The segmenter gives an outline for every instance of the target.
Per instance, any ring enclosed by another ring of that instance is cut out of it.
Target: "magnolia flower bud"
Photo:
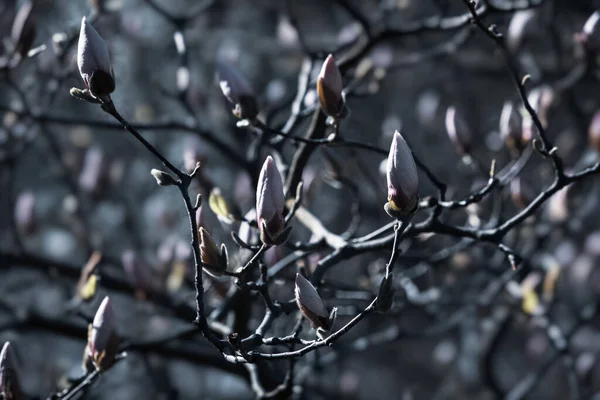
[[[418,201],[419,197],[418,193],[419,183],[418,175],[413,156],[407,144],[399,132],[395,131],[388,157],[386,174],[388,190],[388,200],[384,208],[389,215],[394,218],[400,218],[415,212],[418,205]]]
[[[163,186],[170,186],[177,185],[176,181],[172,176],[165,172],[157,169],[152,169],[151,172],[152,175],[155,179],[158,185]]]
[[[26,191],[19,194],[16,200],[14,214],[14,219],[18,229],[25,235],[30,235],[36,232],[37,226],[37,220],[35,210],[36,197],[31,191]]]
[[[528,96],[528,101],[536,113],[543,128],[546,129],[548,125],[548,119],[550,110],[555,100],[555,95],[553,89],[546,85],[532,89]],[[527,110],[523,107],[522,138],[523,143],[526,143],[532,140],[537,131],[533,119]]]
[[[105,43],[98,33],[87,21],[83,16],[78,44],[77,61],[80,74],[89,92],[95,97],[107,96],[115,90],[115,81],[113,69],[110,60],[108,49]]]
[[[588,18],[585,23],[581,32],[577,37],[577,38],[584,46],[588,51],[596,51],[600,49],[600,11],[597,10],[592,14]]]
[[[510,183],[510,191],[511,199],[515,206],[520,209],[524,209],[533,199],[535,197],[532,188],[527,185],[520,177],[515,177]]]
[[[109,297],[107,295],[102,302],[96,313],[92,324],[90,324],[88,331],[88,340],[85,364],[89,361],[99,370],[107,370],[113,365],[116,356],[118,352],[120,340],[116,330],[116,320]]]
[[[512,102],[505,102],[502,109],[500,118],[499,127],[500,135],[508,148],[521,150],[523,146],[521,141],[522,131],[522,118],[518,111]]]
[[[517,52],[526,39],[527,35],[534,31],[532,22],[535,15],[535,11],[531,9],[517,11],[511,19],[507,30],[506,39],[507,46],[511,52]]]
[[[337,310],[334,308],[331,314],[328,313],[315,287],[302,275],[297,272],[295,282],[295,298],[298,306],[302,314],[309,322],[314,329],[321,329],[327,331],[332,327]]]
[[[33,8],[33,1],[26,1],[19,9],[13,23],[11,30],[11,40],[14,47],[14,53],[20,55],[20,57],[25,57],[32,46],[35,36],[35,26],[31,17]]]
[[[597,111],[593,116],[588,129],[588,135],[589,143],[593,150],[600,153],[600,111]]]
[[[341,73],[332,55],[330,54],[323,64],[317,79],[317,91],[322,110],[325,114],[334,118],[339,118],[344,114],[345,102],[342,90],[343,88]]]
[[[131,250],[127,250],[121,254],[121,262],[128,278],[134,286],[138,295],[142,297],[150,290],[150,278],[146,266],[135,251]]]
[[[272,157],[268,156],[264,163],[260,173],[257,187],[256,198],[257,222],[260,232],[261,239],[265,244],[272,245],[278,245],[282,244],[287,240],[291,227],[285,228],[285,222],[283,216],[284,203],[285,201],[281,176],[276,166]]]
[[[254,119],[257,115],[259,111],[256,97],[246,77],[241,72],[231,65],[221,62],[217,62],[217,78],[222,92],[229,102],[234,106],[233,113],[237,118],[244,119]]]
[[[3,347],[0,353],[0,398],[10,400],[22,400],[25,398],[20,385],[19,378],[19,368],[16,357],[11,346],[10,342],[6,342]]]
[[[199,229],[201,260],[202,266],[205,272],[214,277],[220,277],[227,270],[228,262],[228,256],[226,248],[224,244],[222,244],[220,253],[211,235],[201,226]]]
[[[461,114],[459,114],[454,106],[450,106],[447,110],[446,114],[445,123],[447,132],[459,155],[467,154],[470,152],[472,143],[472,134],[470,126]]]

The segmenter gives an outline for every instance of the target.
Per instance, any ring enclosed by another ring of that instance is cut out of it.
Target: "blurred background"
[[[45,398],[80,377],[88,326],[105,294],[111,297],[127,356],[79,396],[88,399],[249,399],[257,397],[255,377],[267,392],[282,383],[293,365],[292,391],[278,398],[327,399],[543,399],[600,398],[600,318],[595,314],[600,290],[600,232],[598,175],[591,175],[548,198],[542,208],[511,230],[503,241],[522,257],[516,271],[496,245],[429,231],[404,238],[397,264],[397,296],[391,313],[370,315],[331,347],[320,349],[294,361],[258,362],[258,372],[229,362],[199,333],[189,329],[195,317],[193,273],[187,213],[177,189],[157,186],[149,171],[162,165],[98,106],[70,97],[69,88],[83,86],[75,60],[81,18],[86,15],[108,45],[117,81],[112,97],[120,113],[173,163],[189,173],[199,160],[202,169],[190,188],[205,199],[216,188],[245,215],[254,208],[257,173],[269,152],[252,129],[240,128],[215,80],[216,61],[232,64],[248,78],[260,104],[259,118],[275,130],[295,120],[289,132],[303,137],[319,104],[315,83],[324,58],[331,52],[342,66],[350,114],[339,126],[342,137],[388,150],[394,130],[400,130],[416,155],[447,188],[447,200],[460,200],[487,185],[491,166],[504,173],[518,162],[521,168],[477,202],[443,212],[444,223],[486,230],[522,211],[555,178],[552,164],[532,150],[527,119],[502,51],[471,22],[464,2],[445,0],[206,0],[36,0],[24,34],[15,33],[15,17],[28,2],[4,0],[0,3],[0,35],[3,39],[0,86],[0,344],[10,340],[20,364],[20,383],[29,398]],[[597,60],[600,36],[594,29],[585,37],[584,24],[600,5],[600,1],[493,1],[485,2],[484,22],[503,32],[509,58],[526,80],[527,92],[568,172],[580,171],[596,163],[600,140]],[[391,222],[385,213],[386,185],[380,166],[386,154],[339,146],[320,146],[303,169],[304,205],[331,232],[359,238]],[[360,254],[329,269],[320,290],[327,307],[338,306],[338,328],[364,309],[376,294],[392,246]],[[233,297],[234,279],[204,277],[208,318],[244,336],[256,330],[266,309],[257,292]],[[230,234],[248,226],[222,223],[205,202],[197,221],[229,249],[231,269],[243,265],[252,254],[236,245]],[[319,246],[285,267],[270,284],[271,296],[282,303],[293,299],[293,278],[299,266],[310,272],[331,249]],[[278,317],[268,336],[287,336],[300,317],[296,312]],[[435,185],[421,172],[421,196],[426,205],[414,218],[418,223],[428,218],[426,198],[438,196]],[[287,245],[268,250],[263,261],[270,268],[295,251]],[[295,222],[291,242],[310,243],[312,232]],[[298,146],[288,142],[281,153],[288,164]],[[94,288],[82,270],[87,263],[98,279]],[[306,323],[301,336],[311,341],[315,334]],[[33,40],[20,56],[15,48],[28,38]],[[512,108],[510,130],[506,124],[505,107]]]

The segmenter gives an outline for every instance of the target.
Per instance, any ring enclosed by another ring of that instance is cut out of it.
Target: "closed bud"
[[[236,221],[241,220],[241,213],[237,206],[223,195],[221,189],[217,187],[213,187],[209,195],[208,204],[209,202],[209,208],[215,213],[219,220],[225,224],[229,225]]]
[[[199,231],[201,260],[204,271],[214,277],[220,277],[227,270],[228,260],[226,247],[223,244],[220,252],[212,237],[207,230],[200,226]]]
[[[445,124],[448,135],[455,147],[458,154],[462,155],[470,153],[472,142],[472,132],[470,126],[461,114],[457,112],[456,108],[454,106],[450,106],[447,110],[445,120]]]
[[[395,290],[393,285],[393,281],[394,277],[392,272],[388,275],[383,277],[379,287],[377,298],[375,305],[375,309],[379,312],[384,313],[388,312],[391,308],[393,304]]]
[[[533,21],[535,14],[534,10],[529,9],[519,11],[514,14],[511,19],[507,30],[506,39],[507,48],[513,52],[518,52],[525,41],[528,35],[534,31]]]
[[[388,190],[388,201],[384,208],[389,215],[394,218],[401,218],[415,212],[418,205],[419,196],[418,192],[419,184],[418,174],[413,156],[406,142],[397,130],[394,135],[388,156],[386,174]]]
[[[19,193],[15,204],[14,217],[17,227],[22,234],[29,235],[35,233],[37,226],[37,220],[35,212],[35,195],[29,191]]]
[[[158,185],[163,186],[170,186],[177,185],[177,182],[172,176],[165,172],[160,170],[154,169],[152,169],[151,172],[152,175],[155,179]]]
[[[330,316],[325,307],[320,296],[314,286],[302,275],[297,272],[295,282],[295,298],[298,306],[302,314],[309,322],[314,329],[321,329],[326,331],[330,329],[333,324],[335,312]]]
[[[78,44],[77,61],[80,74],[89,92],[95,97],[103,97],[107,96],[115,90],[115,81],[113,69],[110,60],[108,49],[105,43],[98,33],[87,21],[83,16]]]
[[[25,398],[20,385],[19,374],[20,373],[18,363],[10,342],[5,342],[5,343],[0,354],[0,399],[15,400],[22,400]]]
[[[334,118],[341,118],[344,114],[345,102],[343,94],[343,86],[341,73],[332,55],[330,54],[323,64],[317,79],[317,91],[322,110],[327,115]]]
[[[14,20],[11,31],[11,40],[14,47],[14,53],[19,55],[22,58],[26,56],[32,45],[35,37],[35,26],[32,19],[33,3],[32,1],[26,1],[20,8]]]
[[[521,150],[523,146],[522,140],[522,119],[520,114],[512,102],[505,102],[502,109],[500,118],[499,127],[500,135],[509,149]]]
[[[127,250],[121,254],[121,262],[128,278],[134,286],[139,297],[144,297],[146,292],[148,292],[150,288],[150,279],[147,268],[136,252],[132,250]]]
[[[553,89],[546,85],[532,89],[528,96],[528,101],[533,109],[536,113],[541,124],[544,129],[548,127],[548,121],[550,110],[555,100],[555,95]],[[522,139],[523,143],[527,143],[533,139],[537,131],[533,120],[528,111],[523,108],[521,112],[523,117],[522,128]]]
[[[259,176],[256,195],[256,202],[257,222],[260,232],[261,239],[265,244],[272,245],[278,245],[282,244],[287,240],[291,228],[285,228],[285,223],[283,215],[284,205],[285,201],[281,176],[276,166],[272,157],[268,156],[264,163]]]
[[[113,365],[119,349],[120,340],[116,330],[116,320],[109,297],[107,295],[102,302],[96,313],[93,321],[88,330],[88,341],[85,364],[91,362],[94,367],[101,371],[107,370]]]
[[[588,135],[589,143],[593,150],[600,153],[600,111],[597,111],[592,118],[588,130]]]
[[[247,79],[241,72],[231,65],[221,62],[217,62],[217,77],[222,93],[234,107],[232,111],[236,118],[253,120],[257,115],[259,111],[258,104],[254,93]]]
[[[597,10],[588,17],[581,31],[577,36],[578,41],[583,44],[583,45],[587,51],[594,52],[600,50],[600,11]]]
[[[106,182],[107,174],[107,164],[103,150],[97,147],[90,147],[86,152],[78,180],[79,185],[82,190],[88,194],[97,195],[101,193]]]

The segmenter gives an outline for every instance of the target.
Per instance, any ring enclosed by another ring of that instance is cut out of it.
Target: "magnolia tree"
[[[0,298],[0,399],[143,398],[590,398],[598,395],[596,310],[600,293],[600,234],[598,220],[600,121],[595,94],[600,46],[600,10],[553,0],[399,1],[266,2],[262,11],[245,2],[173,2],[145,0],[130,5],[90,0],[86,16],[69,15],[56,24],[59,5],[41,1],[0,6],[6,45],[0,59],[3,121],[0,152],[3,201]],[[271,29],[256,29],[265,46],[254,45],[258,54],[287,59],[285,65],[241,66],[253,54],[227,41],[240,35],[236,24],[261,17]],[[220,46],[209,56],[212,18],[229,25],[219,35]],[[377,107],[397,100],[401,117],[381,117]],[[169,30],[169,42],[154,43],[143,29],[144,20],[162,36]],[[201,74],[217,76],[215,84],[194,81]],[[217,104],[206,98],[219,90]]]

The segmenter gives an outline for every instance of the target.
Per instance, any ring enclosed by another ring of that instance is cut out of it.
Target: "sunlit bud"
[[[202,227],[199,228],[200,249],[202,266],[205,272],[214,277],[220,277],[227,270],[228,262],[228,256],[226,248],[224,244],[221,247],[221,252],[218,248],[208,231]]]
[[[35,197],[33,193],[29,191],[26,191],[19,194],[16,200],[14,214],[16,226],[23,235],[31,235],[36,231],[37,225],[37,220],[35,212]]]
[[[392,272],[388,276],[384,276],[380,284],[378,292],[377,299],[375,305],[375,309],[379,312],[384,313],[388,312],[391,308],[393,304],[395,290],[393,285],[393,281],[394,277]]]
[[[592,118],[588,130],[588,135],[589,143],[593,150],[600,153],[600,111],[597,111]]]
[[[511,19],[507,30],[506,39],[507,48],[513,52],[517,52],[525,41],[527,35],[532,31],[533,19],[536,11],[529,9],[527,10],[522,10],[515,13]]]
[[[290,228],[285,229],[285,222],[283,217],[284,203],[285,201],[281,176],[276,166],[272,157],[268,156],[264,163],[259,176],[256,195],[257,223],[259,227],[261,239],[265,244],[272,245],[279,245],[284,243],[288,239]]]
[[[220,221],[228,225],[233,223],[233,222],[241,220],[241,213],[238,207],[229,199],[224,196],[220,188],[214,186],[209,195],[208,204],[209,202],[209,207],[216,215]]]
[[[505,102],[503,106],[500,118],[499,127],[500,135],[509,149],[522,149],[522,144],[521,140],[522,134],[522,118],[518,111],[512,102]]]
[[[32,45],[35,37],[35,26],[32,19],[33,1],[26,1],[19,9],[14,20],[11,31],[11,40],[14,47],[14,53],[18,54],[22,57],[26,56]]]
[[[510,193],[512,201],[518,209],[523,209],[534,199],[534,194],[532,188],[525,183],[521,178],[517,177],[510,182]]]
[[[472,143],[472,132],[470,126],[461,114],[457,112],[456,108],[454,106],[450,106],[446,113],[445,124],[447,132],[459,155],[467,154],[470,152]]]
[[[168,186],[177,185],[176,181],[172,176],[165,172],[157,169],[152,169],[151,172],[152,175],[155,179],[158,185],[163,186]]]
[[[229,102],[234,106],[233,113],[237,118],[244,119],[254,119],[257,115],[259,111],[258,104],[254,92],[245,76],[241,72],[231,65],[221,62],[217,62],[217,78],[222,92]]]
[[[109,297],[105,297],[96,313],[93,321],[88,330],[88,338],[87,355],[89,359],[98,370],[107,370],[112,366],[119,349],[119,344],[120,340],[116,330],[116,320]]]
[[[10,400],[22,400],[25,398],[20,385],[19,375],[20,373],[18,363],[10,342],[5,342],[5,343],[0,354],[0,398]]]
[[[555,98],[553,89],[546,85],[532,89],[528,96],[528,101],[533,109],[536,113],[544,130],[548,125],[548,119],[550,110],[554,102]],[[533,139],[537,131],[533,120],[528,111],[523,107],[521,111],[521,114],[523,118],[522,129],[522,139],[523,143],[527,143]]]
[[[128,278],[134,286],[138,295],[142,297],[150,290],[150,279],[147,267],[143,262],[135,251],[131,250],[127,250],[121,254],[121,262]]]
[[[566,221],[569,217],[569,190],[572,186],[570,185],[563,188],[552,195],[549,199],[546,204],[546,209],[547,215],[550,220],[555,223],[561,223]]]
[[[600,11],[595,11],[586,21],[581,32],[577,36],[578,41],[581,42],[588,51],[596,51],[600,49]]]
[[[344,97],[342,92],[343,88],[341,73],[331,53],[324,62],[317,79],[317,91],[322,110],[327,115],[338,119],[344,112],[345,104]]]
[[[413,156],[406,142],[398,131],[395,131],[388,157],[386,173],[388,192],[388,201],[384,208],[389,215],[394,218],[400,218],[415,212],[417,207],[419,196],[418,192],[419,184],[418,174]]]
[[[297,272],[295,282],[295,298],[298,306],[303,315],[309,322],[314,329],[321,329],[327,331],[332,327],[335,316],[335,307],[331,314],[329,314],[326,309],[321,298],[313,285],[302,275]]]
[[[95,97],[107,96],[115,90],[115,81],[113,69],[110,60],[108,49],[105,43],[98,33],[87,21],[83,16],[78,44],[77,61],[80,74],[89,92]]]

